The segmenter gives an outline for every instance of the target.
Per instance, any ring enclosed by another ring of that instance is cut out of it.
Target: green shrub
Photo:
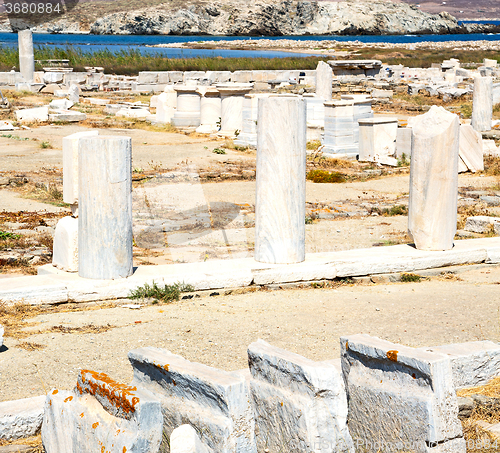
[[[401,282],[420,282],[422,279],[423,278],[419,275],[412,273],[405,273],[401,274]]]
[[[307,179],[312,181],[316,183],[341,183],[346,181],[345,176],[338,172],[331,172],[324,170],[310,170],[307,175]]]
[[[179,301],[181,292],[189,292],[194,290],[193,286],[182,283],[176,283],[172,285],[164,285],[164,287],[158,286],[156,282],[153,281],[152,285],[146,284],[131,291],[129,295],[129,299],[138,299],[151,298],[155,299],[155,304],[159,301],[166,303],[173,301]]]

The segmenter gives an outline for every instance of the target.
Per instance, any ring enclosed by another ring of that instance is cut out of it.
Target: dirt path
[[[39,395],[54,387],[69,389],[75,385],[78,370],[85,368],[105,372],[119,381],[128,383],[132,376],[126,353],[132,349],[148,346],[165,348],[188,359],[227,370],[241,369],[246,366],[246,347],[258,338],[316,360],[339,357],[339,336],[360,333],[365,333],[412,346],[427,346],[486,339],[500,341],[500,267],[476,266],[457,268],[463,281],[434,279],[417,283],[398,283],[378,285],[348,285],[330,289],[277,290],[234,295],[206,297],[184,300],[168,305],[150,305],[137,310],[121,307],[90,311],[66,312],[39,315],[31,321],[38,322],[31,329],[48,329],[53,326],[72,328],[87,326],[114,326],[104,333],[71,333],[51,332],[30,336],[21,340],[43,348],[30,351],[20,348],[20,340],[6,337],[4,350],[0,354],[0,401]]]

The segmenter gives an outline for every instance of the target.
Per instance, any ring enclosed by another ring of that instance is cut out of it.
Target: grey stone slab
[[[254,410],[256,438],[258,451],[267,451],[271,453],[277,453],[284,450],[290,453],[296,453],[308,451],[322,452],[354,452],[353,444],[346,425],[347,413],[347,401],[343,382],[339,372],[333,363],[325,362],[315,362],[299,355],[270,345],[260,339],[248,347],[249,366],[252,377],[250,381]]]
[[[462,438],[462,429],[458,417],[458,405],[453,383],[451,362],[448,355],[411,348],[375,338],[368,335],[361,334],[341,338],[341,349],[342,367],[348,393],[349,409],[348,426],[356,446],[364,445],[366,451],[377,452],[379,448],[386,452],[395,452],[403,450],[405,446],[411,445],[416,453],[432,451],[450,451],[465,453],[465,444]],[[430,444],[435,444],[439,450],[428,449]]]
[[[472,216],[467,218],[466,223],[464,227],[464,230],[477,233],[487,233],[491,230],[491,226],[495,226],[495,224],[500,224],[500,218],[493,217],[487,216]]]
[[[248,384],[245,378],[240,375],[227,372],[189,361],[166,350],[155,348],[143,348],[129,352],[129,358],[134,369],[134,384],[149,390],[160,399],[164,418],[164,432],[169,437],[174,429],[187,423],[193,426],[200,435],[203,443],[218,453],[256,453],[254,433],[254,425],[250,403]]]

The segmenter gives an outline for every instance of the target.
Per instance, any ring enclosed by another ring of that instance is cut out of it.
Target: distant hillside
[[[54,21],[29,25],[22,19],[3,16],[0,20],[0,29],[7,31],[30,27],[36,31],[59,33],[80,31],[98,34],[122,34],[227,35],[255,35],[276,36],[299,35],[347,35],[366,34],[375,35],[398,34],[437,34],[497,31],[478,27],[461,27],[453,16],[447,13],[431,14],[423,10],[423,2],[420,6],[407,4],[412,0],[401,0],[395,3],[382,0],[308,1],[296,0],[258,0],[252,3],[245,0],[168,0],[122,0],[106,1],[102,0],[86,1],[82,0],[68,13]],[[453,3],[466,0],[447,0]]]

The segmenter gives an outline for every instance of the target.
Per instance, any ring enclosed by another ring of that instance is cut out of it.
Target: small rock
[[[495,228],[498,224],[500,228],[500,218],[491,217],[489,216],[471,216],[473,217],[468,217],[464,229],[465,231],[469,231],[477,233],[487,233],[490,231],[492,224]]]
[[[468,397],[457,397],[457,400],[459,408],[459,415],[458,415],[461,419],[470,417],[474,408],[474,401],[472,398]]]
[[[10,181],[11,180],[7,177],[0,177],[0,186],[2,186],[9,185]]]
[[[480,196],[480,200],[484,202],[489,206],[500,206],[500,197],[496,196]]]

